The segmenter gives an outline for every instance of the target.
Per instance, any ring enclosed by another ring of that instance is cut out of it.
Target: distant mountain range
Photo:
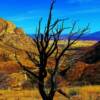
[[[81,38],[81,39],[86,40],[98,40],[99,42],[100,38],[100,31],[98,31],[87,35],[85,35],[82,37]]]
[[[99,41],[100,39],[100,31],[98,31],[93,33],[87,34],[85,36],[85,34],[78,40],[95,40]],[[62,40],[66,39],[67,37],[67,35],[63,34],[62,34],[60,38]],[[30,37],[34,37],[36,35],[29,34]],[[71,38],[74,39],[77,37],[75,36],[73,37]]]

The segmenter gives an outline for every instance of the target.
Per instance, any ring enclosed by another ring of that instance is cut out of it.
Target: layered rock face
[[[33,43],[32,39],[27,36],[26,35],[22,29],[20,28],[18,28],[14,25],[16,24],[14,24],[9,21],[3,20],[5,19],[0,18],[0,42],[2,42],[10,45],[16,48],[26,50],[33,50],[32,47],[33,49],[32,44]]]
[[[3,20],[5,19],[0,18],[0,70],[1,68],[3,72],[3,70],[6,71],[7,71],[7,67],[9,66],[9,69],[13,69],[11,68],[15,66],[15,70],[12,70],[12,73],[17,71],[17,67],[19,69],[18,65],[15,60],[15,51],[18,55],[20,59],[21,58],[22,63],[30,66],[32,65],[30,61],[28,59],[26,53],[25,55],[25,51],[31,52],[36,51],[34,45],[33,40],[25,34],[23,30],[21,28],[17,28],[16,25],[9,21]]]
[[[88,65],[88,66],[84,71],[84,72],[81,77],[83,79],[84,79],[92,84],[100,84],[100,41],[98,42],[89,49],[88,50],[85,54],[82,60],[82,61]]]
[[[93,64],[99,61],[100,61],[100,41],[98,42],[94,45],[88,48],[84,51],[84,56],[80,59],[83,61],[89,64]]]
[[[31,62],[30,61],[26,53],[25,53],[26,51],[31,52],[35,51],[33,40],[25,34],[23,30],[21,28],[17,28],[16,25],[9,21],[3,20],[5,19],[0,18],[0,76],[1,74],[0,82],[1,80],[0,89],[14,88],[19,87],[19,84],[25,80],[25,76],[20,72],[22,72],[21,68],[17,62],[16,63],[15,54],[16,51],[16,56],[17,54],[19,60],[23,65],[28,66],[32,68],[33,67],[33,63]],[[7,77],[4,76],[6,75]],[[8,83],[10,84],[5,84]],[[9,79],[11,80],[8,80]]]
[[[74,81],[80,81],[80,83],[83,81],[87,83],[85,84],[100,84],[100,42],[97,42],[96,44],[92,46],[85,49],[81,52],[80,59],[76,60],[78,61],[76,62],[74,67],[70,69],[68,73],[67,74],[67,80],[72,83]]]

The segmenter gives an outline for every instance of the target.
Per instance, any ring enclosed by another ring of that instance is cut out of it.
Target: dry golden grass
[[[86,40],[88,41],[79,41],[77,42],[72,46],[77,47],[86,47],[91,46],[97,42],[95,41],[90,41]]]
[[[98,41],[85,40],[80,40],[76,42],[73,46],[74,47],[85,47],[90,46],[96,43]],[[66,41],[62,40],[58,42],[60,43],[58,44],[62,45],[66,44]]]
[[[64,91],[71,96],[71,99],[70,100],[100,100],[100,86],[86,86],[82,87],[74,87],[68,88],[64,87],[62,88],[63,90]],[[39,94],[38,90],[36,89],[32,90],[19,90],[21,91],[15,90],[0,90],[0,100],[42,100],[40,95]],[[64,100],[68,100],[69,99],[67,99],[63,96],[58,93],[56,93],[54,100],[62,100],[60,99]]]

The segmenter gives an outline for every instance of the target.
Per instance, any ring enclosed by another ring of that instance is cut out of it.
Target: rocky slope
[[[26,53],[26,51],[30,52],[37,51],[35,47],[34,46],[33,40],[25,34],[23,30],[21,28],[17,28],[16,25],[15,25],[9,21],[3,20],[5,19],[0,18],[0,76],[1,74],[0,79],[0,89],[13,88],[19,87],[19,83],[21,86],[21,82],[23,83],[25,81],[25,77],[22,73],[21,68],[18,63],[16,63],[15,55],[15,51],[21,63],[24,65],[32,67],[34,66],[32,62],[29,59]],[[9,85],[7,84],[4,83],[9,83]],[[4,81],[2,80],[6,80],[6,82]],[[5,76],[6,74],[6,78]],[[3,85],[4,84],[6,85]]]
[[[14,64],[17,68],[18,64],[16,64],[15,57],[15,53],[17,50],[17,53],[23,64],[29,65],[32,66],[32,64],[29,60],[28,62],[27,55],[25,54],[25,50],[26,51],[32,52],[36,50],[34,47],[33,42],[31,38],[27,36],[21,28],[17,28],[14,24],[1,18],[0,19],[0,69],[4,70],[2,69],[6,70],[8,67],[9,65],[9,69],[11,68],[12,70],[12,66],[15,67],[13,66]]]
[[[10,45],[16,48],[26,50],[32,50],[33,49],[32,44],[32,40],[27,36],[26,35],[22,29],[21,28],[17,28],[14,24],[8,21],[4,21],[6,20],[0,18],[0,42],[2,42],[6,44]]]
[[[0,19],[0,73],[2,72],[13,76],[17,74],[18,78],[17,78],[19,83],[19,77],[22,77],[22,81],[20,78],[21,83],[24,80],[23,75],[20,71],[21,67],[16,63],[15,57],[15,53],[16,51],[19,58],[19,59],[24,65],[32,67],[34,66],[32,62],[28,60],[30,59],[28,57],[25,52],[25,51],[34,52],[32,51],[37,52],[36,48],[34,46],[33,40],[25,34],[23,30],[21,28],[17,28],[14,24],[1,18]],[[81,53],[77,56],[80,56],[80,59],[78,59],[74,66],[70,69],[66,75],[66,77],[67,82],[72,83],[75,81],[82,82],[84,79],[87,83],[92,84],[100,84],[100,50],[100,41],[93,46],[85,48],[84,47],[82,51],[81,49]],[[50,60],[49,65],[51,64],[51,67],[54,63],[53,60]],[[13,81],[14,85],[16,82],[14,79]],[[66,81],[64,80],[63,80],[65,83],[66,85]],[[58,80],[60,80],[59,78]]]
[[[79,80],[80,84],[100,84],[100,42],[97,42],[96,44],[92,46],[85,49],[82,50],[84,51],[81,51],[80,57],[75,64],[75,66],[69,70],[69,71],[66,76],[67,76],[67,80],[73,84],[73,82],[77,80],[78,82]]]

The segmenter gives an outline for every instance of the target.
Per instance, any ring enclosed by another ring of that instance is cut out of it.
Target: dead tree
[[[71,46],[87,31],[88,27],[88,26],[83,29],[76,29],[78,30],[74,32],[74,31],[76,27],[76,23],[75,21],[72,25],[72,27],[64,27],[64,21],[65,23],[67,19],[59,19],[55,20],[52,24],[52,11],[54,6],[55,0],[52,0],[50,8],[50,10],[48,18],[47,23],[46,25],[43,33],[41,33],[41,27],[42,19],[40,19],[39,24],[37,29],[37,33],[35,37],[33,39],[35,45],[38,51],[38,55],[37,56],[33,55],[33,53],[26,52],[29,57],[29,58],[35,65],[38,69],[38,74],[36,74],[31,70],[26,67],[28,66],[25,66],[21,63],[16,54],[16,60],[20,65],[26,73],[28,77],[32,80],[35,77],[38,82],[38,89],[40,93],[43,100],[53,100],[55,93],[58,92],[64,96],[68,98],[70,97],[65,93],[57,86],[56,81],[57,77],[60,72],[60,68],[63,61],[63,56],[68,49],[70,49]],[[46,87],[45,78],[46,78],[48,73],[47,68],[48,61],[50,57],[53,57],[54,59],[55,65],[54,65],[51,73],[49,73],[50,75],[50,79],[51,87],[50,87],[48,92],[46,91]],[[69,36],[67,33],[66,35],[66,39],[64,43],[66,43],[62,49],[63,50],[59,50],[59,43],[61,34],[67,29],[70,29]],[[77,38],[73,39],[74,35]]]

